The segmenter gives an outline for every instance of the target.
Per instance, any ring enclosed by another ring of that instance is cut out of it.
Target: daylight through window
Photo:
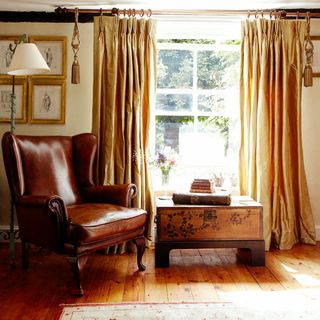
[[[154,150],[155,156],[162,154],[168,155],[175,160],[176,164],[170,171],[170,180],[176,189],[188,189],[194,178],[214,178],[217,186],[220,185],[237,189],[238,183],[239,110],[239,41],[231,40],[178,39],[158,40],[157,85],[155,116],[155,137]],[[155,175],[155,188],[161,184],[161,171],[158,166],[154,171]]]

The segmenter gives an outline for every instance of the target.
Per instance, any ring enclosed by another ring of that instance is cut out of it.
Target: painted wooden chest
[[[171,249],[204,248],[236,248],[250,251],[252,265],[264,265],[265,261],[265,253],[263,233],[263,206],[249,197],[242,196],[237,197],[232,197],[231,205],[177,205],[173,204],[172,200],[165,200],[157,199],[157,212],[156,219],[157,235],[155,248],[156,260],[156,267],[169,267],[169,254]]]

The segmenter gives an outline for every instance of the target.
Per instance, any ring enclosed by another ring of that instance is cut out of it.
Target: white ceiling
[[[301,1],[297,0],[241,0],[171,0],[113,0],[109,1],[89,0],[0,0],[0,11],[44,11],[49,12],[54,11],[58,6],[62,7],[73,8],[77,7],[82,8],[97,8],[110,9],[114,7],[124,9],[122,8],[149,9],[155,10],[158,9],[191,9],[232,10],[244,10],[281,9],[303,9],[320,8],[320,1],[318,0]]]

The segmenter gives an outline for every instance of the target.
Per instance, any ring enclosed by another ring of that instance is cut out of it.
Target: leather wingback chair
[[[77,294],[82,295],[83,291],[81,284],[81,272],[86,262],[89,253],[129,240],[133,240],[137,247],[137,261],[140,272],[146,269],[141,260],[145,249],[145,241],[144,234],[147,217],[147,212],[141,209],[131,207],[131,199],[135,196],[136,186],[131,184],[96,186],[93,181],[93,174],[97,144],[95,136],[88,133],[72,136],[30,136],[16,135],[8,132],[3,135],[2,144],[4,162],[8,181],[17,216],[22,246],[22,266],[27,269],[29,264],[28,253],[28,242],[66,256],[72,267],[77,285]]]

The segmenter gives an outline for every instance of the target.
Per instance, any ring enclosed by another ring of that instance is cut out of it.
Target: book
[[[210,180],[204,180],[206,179],[200,180],[194,179],[192,183],[192,184],[199,185],[212,185],[213,182]]]
[[[212,184],[200,183],[196,183],[194,182],[190,185],[193,187],[206,187],[211,188],[212,186]]]
[[[172,199],[175,205],[176,204],[184,204],[205,205],[230,205],[231,201],[231,195],[228,193],[217,194],[195,193],[173,193]]]
[[[191,188],[190,191],[190,193],[206,193],[211,194],[213,192],[211,188]]]

